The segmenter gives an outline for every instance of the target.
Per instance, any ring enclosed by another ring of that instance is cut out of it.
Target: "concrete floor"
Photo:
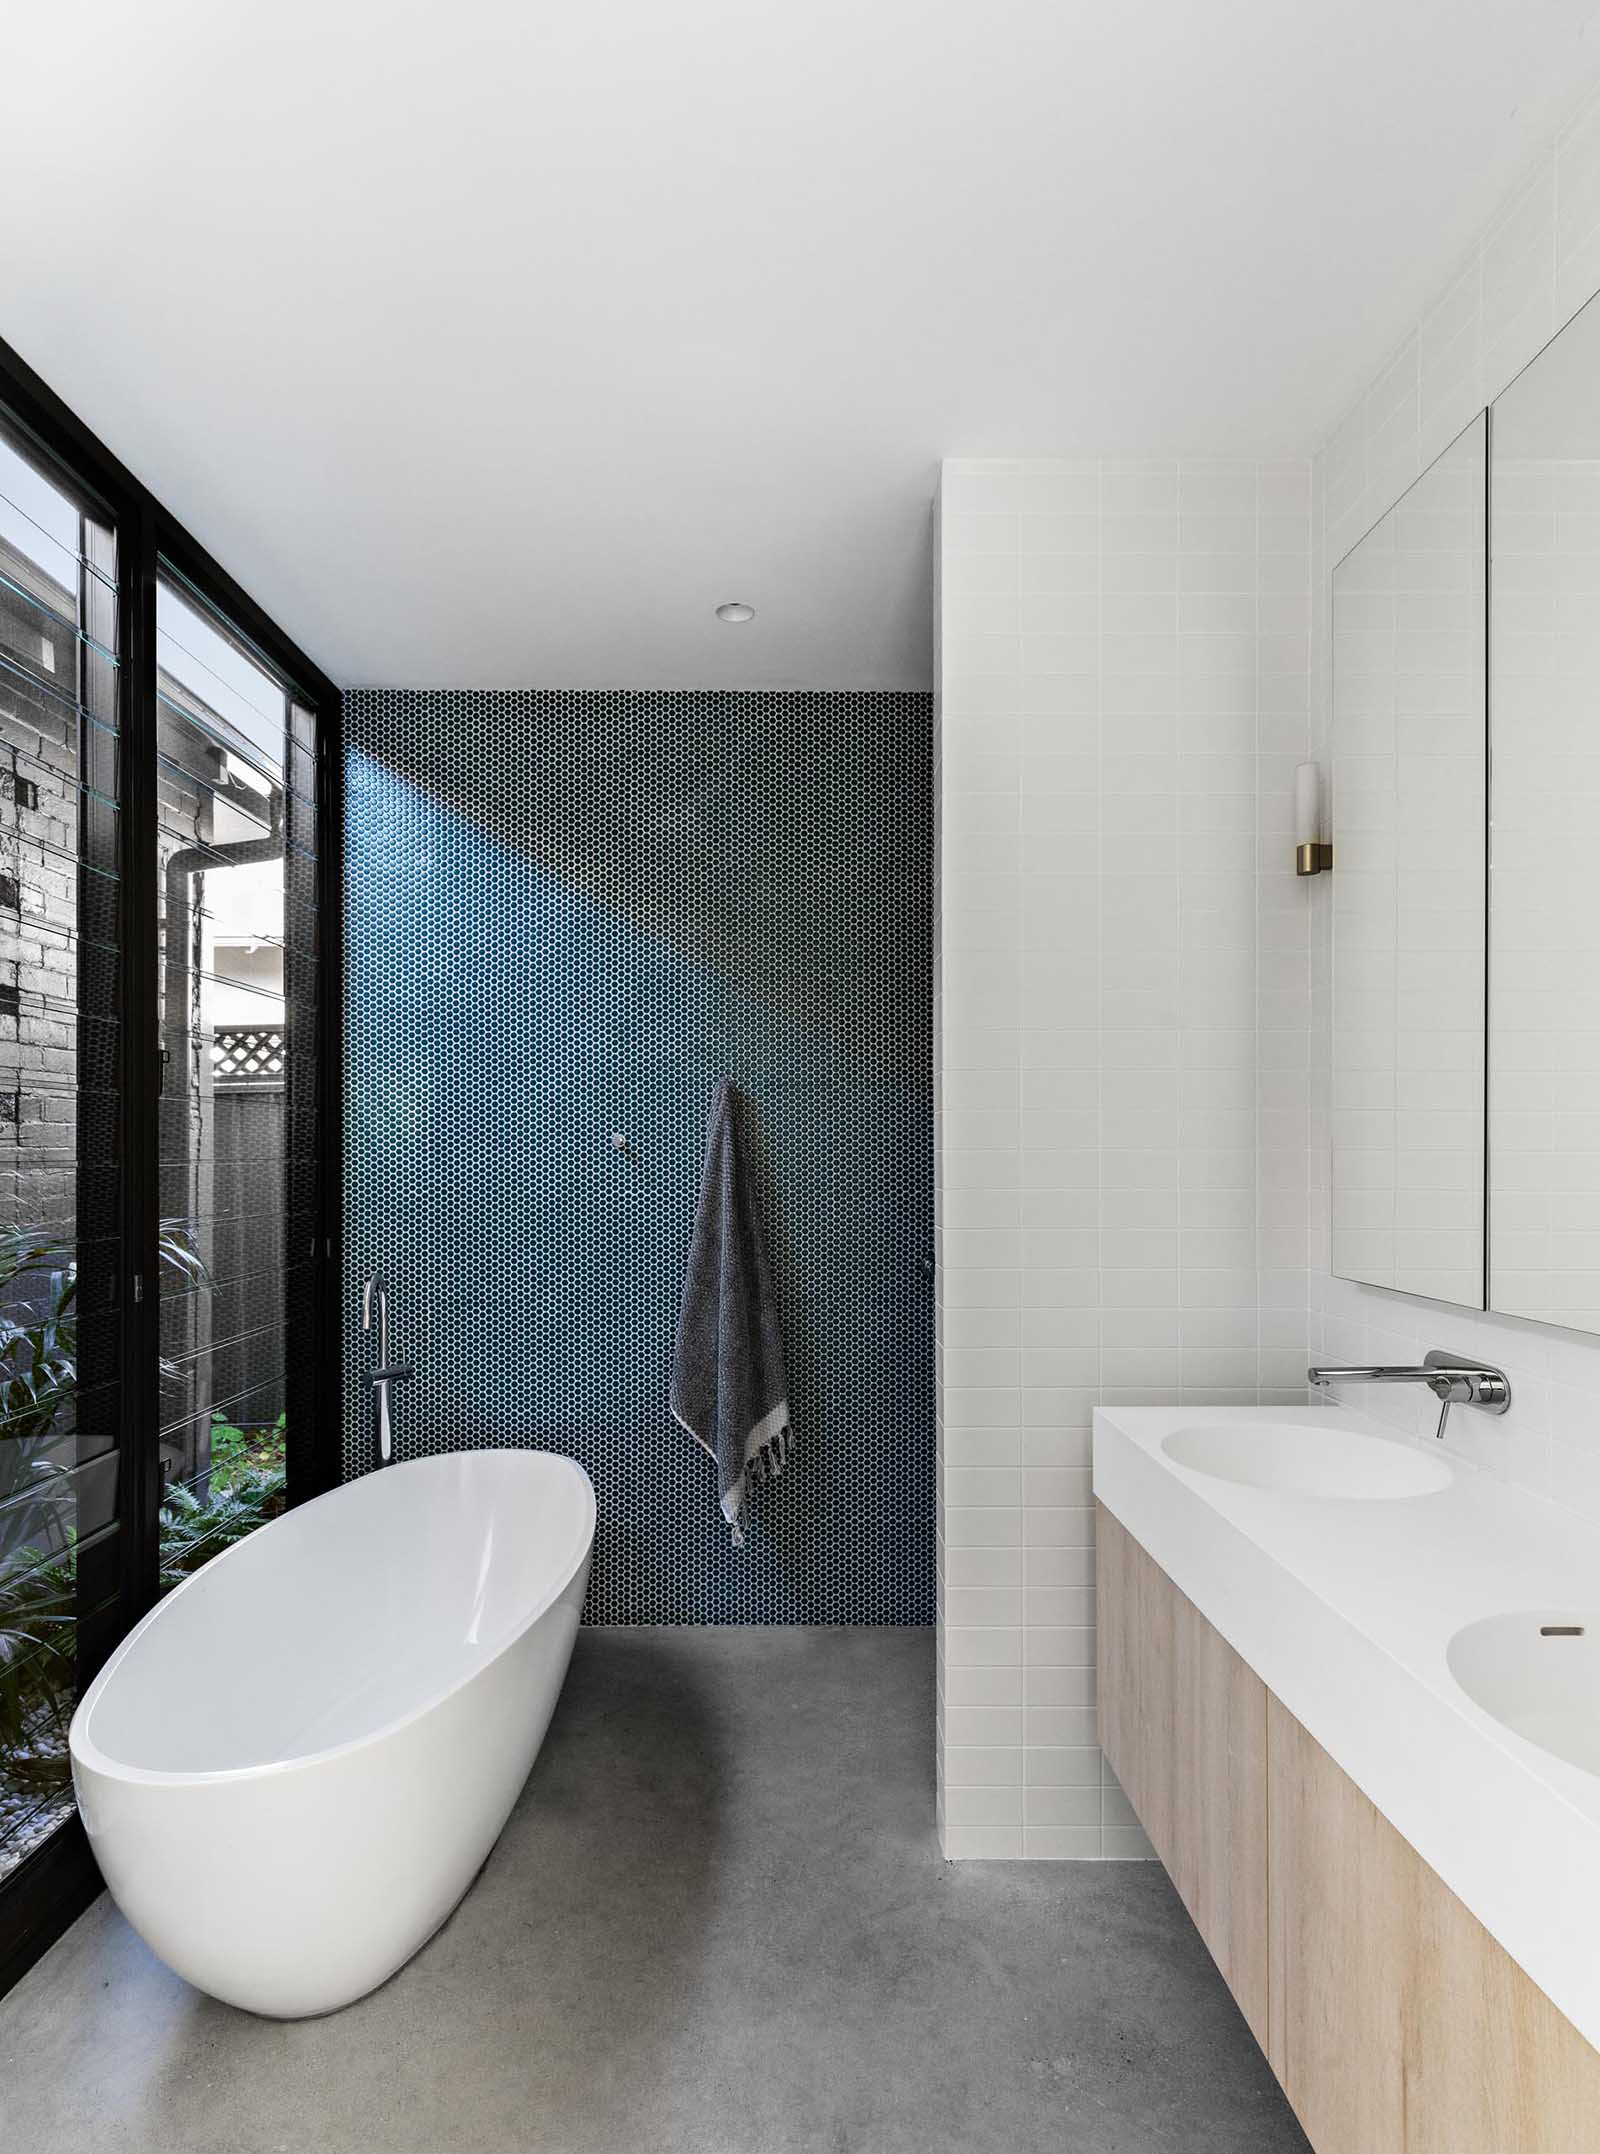
[[[526,1792],[479,1881],[440,1935],[383,1989],[340,2014],[294,2025],[259,2021],[196,1994],[153,1959],[103,1897],[0,2006],[0,2144],[38,2154],[549,2154],[1144,2154],[1306,2154],[1306,2144],[1166,1879],[1156,1865],[943,1864],[932,1836],[932,1635],[922,1630],[645,1630],[585,1631],[558,1714]]]

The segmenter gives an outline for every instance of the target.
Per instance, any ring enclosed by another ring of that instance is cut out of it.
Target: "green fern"
[[[68,1456],[78,1355],[77,1267],[72,1246],[32,1230],[0,1230],[0,1803],[66,1792],[71,1781],[67,1737],[77,1689],[75,1486]],[[249,1489],[237,1489],[209,1533],[187,1516],[168,1535],[169,1498],[162,1508],[162,1590],[283,1507],[282,1461],[259,1473]],[[169,1218],[159,1223],[158,1250],[164,1279],[182,1286],[198,1286],[210,1278],[187,1221]],[[191,1497],[196,1512],[211,1517],[210,1509]]]
[[[164,1497],[160,1514],[160,1592],[169,1591],[210,1559],[282,1513],[286,1498],[285,1472],[281,1462],[240,1467],[226,1485],[202,1500],[190,1486],[176,1486]]]
[[[70,1777],[67,1737],[75,1696],[76,1634],[75,1539],[72,1535],[63,1555],[45,1559],[35,1550],[30,1567],[19,1562],[0,1576],[0,1787],[34,1795],[66,1790]]]

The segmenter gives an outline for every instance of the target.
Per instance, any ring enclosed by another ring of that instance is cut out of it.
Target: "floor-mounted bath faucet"
[[[389,1387],[393,1383],[408,1380],[415,1374],[413,1364],[391,1364],[389,1336],[389,1301],[386,1286],[376,1273],[366,1280],[363,1295],[362,1332],[371,1334],[376,1326],[374,1364],[367,1378],[367,1384],[372,1397],[374,1436],[379,1466],[392,1461],[392,1433],[390,1415]]]
[[[1314,1366],[1307,1369],[1308,1383],[1320,1388],[1335,1383],[1357,1382],[1426,1384],[1442,1404],[1435,1436],[1442,1439],[1451,1406],[1456,1403],[1469,1404],[1496,1416],[1506,1414],[1511,1404],[1511,1386],[1506,1374],[1490,1365],[1470,1362],[1442,1350],[1430,1350],[1420,1366],[1403,1365],[1352,1367]]]

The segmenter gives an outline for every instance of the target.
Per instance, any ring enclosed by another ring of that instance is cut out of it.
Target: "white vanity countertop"
[[[1600,1779],[1521,1740],[1466,1697],[1447,1667],[1446,1650],[1455,1632],[1484,1617],[1508,1612],[1600,1622],[1600,1535],[1548,1503],[1450,1459],[1456,1477],[1441,1492],[1391,1500],[1303,1499],[1232,1483],[1173,1464],[1160,1446],[1179,1427],[1295,1422],[1404,1440],[1389,1427],[1341,1409],[1113,1408],[1095,1410],[1093,1490],[1100,1500],[1592,2044],[1600,2048]]]

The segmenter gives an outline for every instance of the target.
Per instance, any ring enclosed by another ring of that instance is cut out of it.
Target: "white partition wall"
[[[939,540],[940,875],[937,1031],[940,1466],[939,1817],[947,1856],[1098,1857],[1149,1851],[1095,1744],[1090,1419],[1094,1400],[1268,1403],[1305,1397],[1308,976],[1306,896],[1292,874],[1289,786],[1309,740],[1310,476],[1308,464],[952,461],[943,470]]]

